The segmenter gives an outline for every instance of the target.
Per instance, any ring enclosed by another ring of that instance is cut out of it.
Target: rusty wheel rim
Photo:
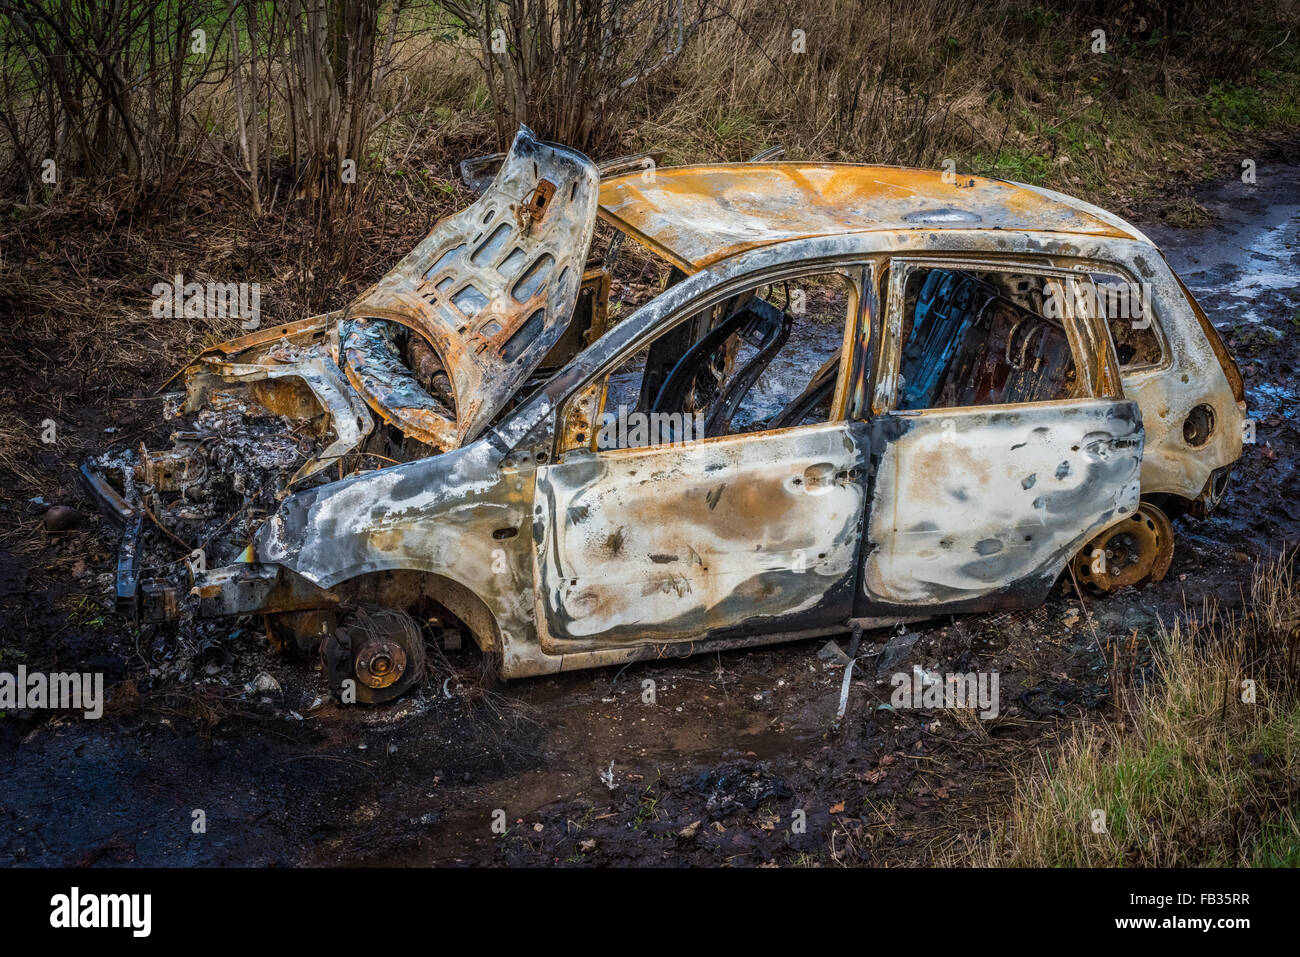
[[[1168,572],[1173,556],[1173,527],[1167,516],[1158,507],[1144,502],[1131,516],[1107,529],[1091,541],[1073,560],[1072,564],[1076,579],[1094,593],[1108,594],[1127,586],[1139,587],[1162,580]]]

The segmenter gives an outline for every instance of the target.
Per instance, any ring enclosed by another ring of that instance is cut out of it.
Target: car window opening
[[[1144,295],[1142,286],[1132,283],[1117,275],[1106,273],[1094,273],[1083,282],[1087,283],[1085,301],[1094,314],[1104,319],[1110,331],[1121,369],[1160,365],[1163,360],[1163,352],[1155,328],[1155,318],[1149,295]]]
[[[845,276],[831,273],[803,277],[748,289],[674,326],[609,375],[604,411],[607,419],[635,412],[667,422],[684,424],[665,437],[670,441],[745,433],[829,421],[846,321],[855,295]],[[654,444],[656,438],[624,429],[610,448]]]
[[[918,268],[908,272],[904,293],[901,354],[897,409],[909,411],[1068,399],[1079,396],[1078,377],[1070,345],[1044,276],[931,268]]]

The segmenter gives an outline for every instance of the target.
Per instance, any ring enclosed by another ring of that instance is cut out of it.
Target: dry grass
[[[989,824],[990,836],[950,852],[950,862],[991,866],[1300,866],[1300,697],[1297,693],[1297,653],[1300,648],[1300,582],[1296,580],[1295,552],[1257,568],[1244,612],[1226,615],[1210,607],[1160,633],[1163,648],[1152,683],[1119,694],[1121,715],[1114,723],[1090,724],[1075,732],[1057,753],[1040,752],[1040,767],[1018,776],[1012,799]],[[1247,682],[1253,683],[1254,701],[1244,699]]]
[[[1087,10],[1016,0],[975,6],[955,0],[863,5],[853,0],[816,0],[793,9],[764,0],[736,0],[700,33],[674,77],[650,92],[627,122],[625,146],[664,149],[670,162],[743,159],[778,141],[791,157],[935,167],[952,158],[958,170],[1054,186],[1114,208],[1151,185],[1153,175],[1200,174],[1204,148],[1229,144],[1242,130],[1300,125],[1296,96],[1300,67],[1300,47],[1286,29],[1298,18],[1295,4],[1223,9],[1202,2],[1183,6],[1163,24],[1156,22],[1157,3],[1142,17],[1126,4]],[[791,50],[793,30],[804,30],[808,49],[802,55]],[[1107,53],[1092,52],[1094,29],[1107,31]]]

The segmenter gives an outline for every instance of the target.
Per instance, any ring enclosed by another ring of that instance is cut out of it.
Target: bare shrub
[[[705,3],[687,9],[686,0],[451,0],[444,5],[462,21],[465,30],[477,39],[483,68],[496,112],[498,138],[503,144],[518,125],[527,124],[546,137],[586,150],[599,146],[611,116],[619,113],[632,89],[680,57],[687,40],[704,17]]]
[[[224,25],[213,0],[124,0],[113,5],[71,0],[1,0],[0,5],[0,54],[3,76],[0,124],[11,140],[10,178],[31,197],[51,159],[58,177],[77,176],[101,177],[124,172],[138,181],[163,177],[174,166],[186,118],[186,98],[210,72],[217,39]],[[207,27],[197,44],[194,31]]]

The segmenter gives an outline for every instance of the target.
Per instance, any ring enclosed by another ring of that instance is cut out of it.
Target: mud
[[[434,864],[713,865],[934,863],[959,835],[977,835],[1009,779],[1074,723],[1107,713],[1110,650],[1123,641],[1122,670],[1143,681],[1157,624],[1211,600],[1239,606],[1253,565],[1300,539],[1297,325],[1300,311],[1300,166],[1261,162],[1253,188],[1234,181],[1195,194],[1215,221],[1203,229],[1148,229],[1217,324],[1242,367],[1258,441],[1247,448],[1225,502],[1211,520],[1177,519],[1178,547],[1165,582],[1085,604],[1062,586],[1040,610],[913,624],[903,635],[866,633],[841,726],[833,730],[844,669],[819,639],[759,650],[532,679],[495,687],[485,684],[472,649],[435,658],[429,684],[392,706],[364,709],[334,705],[315,660],[276,653],[254,625],[184,635],[164,630],[135,631],[86,594],[110,596],[116,534],[68,482],[43,498],[76,506],[86,518],[72,532],[0,540],[0,667],[104,671],[112,692],[107,714],[97,722],[61,714],[18,712],[0,719],[0,865]],[[915,665],[938,672],[999,672],[1001,709],[996,719],[980,720],[968,711],[893,710],[887,676]],[[84,429],[98,435],[121,415],[121,403],[79,413]],[[40,503],[9,502],[7,520],[29,527],[44,510]],[[116,427],[143,433],[154,408]],[[279,690],[252,690],[261,672],[275,677]],[[207,831],[194,833],[195,810],[203,810]]]

